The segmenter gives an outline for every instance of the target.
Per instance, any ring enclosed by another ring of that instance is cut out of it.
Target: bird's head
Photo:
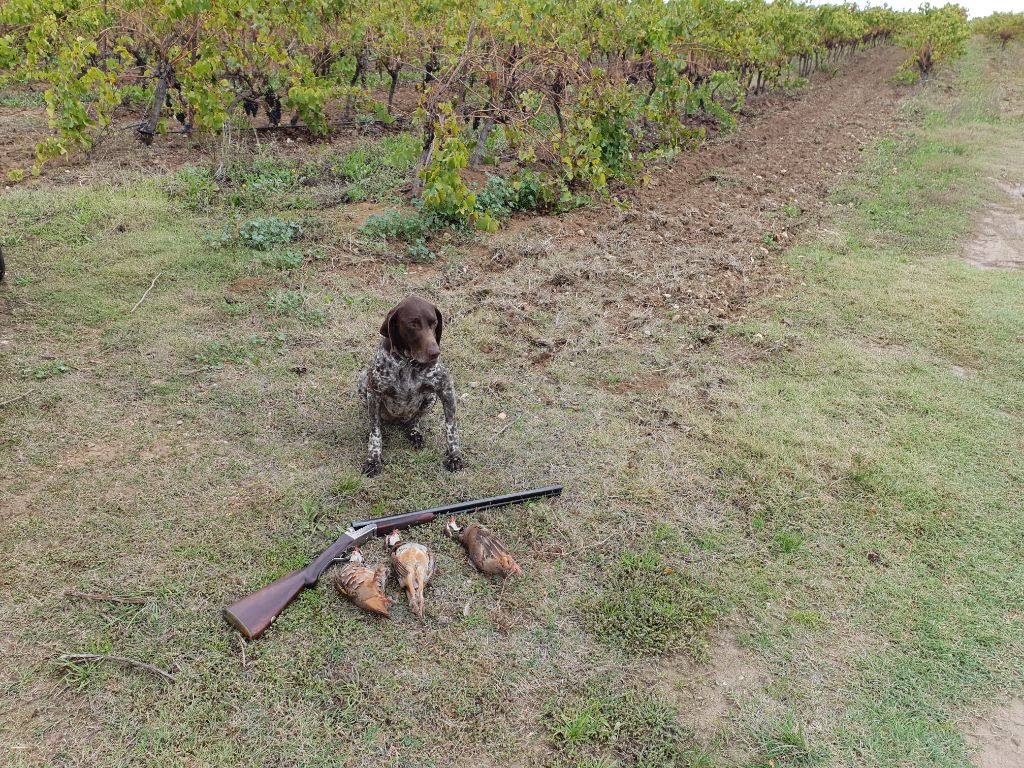
[[[446,525],[445,530],[446,535],[452,538],[457,538],[462,531],[462,528],[457,524],[456,517],[452,516]]]
[[[386,544],[389,549],[393,549],[397,547],[401,542],[401,536],[398,530],[394,530],[387,536],[386,540]]]

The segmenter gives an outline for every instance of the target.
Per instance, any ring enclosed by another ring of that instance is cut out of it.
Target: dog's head
[[[436,362],[440,355],[440,345],[443,322],[440,310],[430,302],[416,295],[410,295],[390,310],[380,329],[381,334],[388,340],[391,350],[407,354],[420,364],[428,365]]]

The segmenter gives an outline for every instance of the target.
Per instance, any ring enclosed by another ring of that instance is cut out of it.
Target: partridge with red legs
[[[522,569],[495,534],[478,523],[472,523],[463,529],[458,525],[455,517],[452,517],[446,527],[446,534],[462,544],[474,566],[481,572],[487,575],[507,577],[513,574],[522,574]]]
[[[389,618],[389,608],[395,601],[386,595],[385,590],[387,575],[387,568],[383,563],[371,568],[365,565],[360,549],[356,547],[348,562],[337,574],[334,581],[336,589],[343,595],[347,597],[360,609]]]
[[[400,586],[406,590],[409,604],[413,612],[422,620],[424,616],[424,589],[430,582],[435,572],[435,556],[425,545],[413,542],[402,542],[399,532],[395,530],[387,537],[387,544],[391,554],[390,561]]]

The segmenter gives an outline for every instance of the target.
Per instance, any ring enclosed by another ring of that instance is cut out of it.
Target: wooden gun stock
[[[252,640],[258,638],[271,624],[276,618],[299,594],[305,588],[312,586],[317,582],[307,580],[306,569],[299,569],[271,583],[224,609],[224,617],[233,626],[247,639]]]
[[[364,542],[376,533],[376,526],[369,524],[356,530],[350,529],[307,566],[280,578],[224,609],[223,614],[226,620],[240,632],[246,639],[253,640],[259,637],[285,608],[305,589],[315,585],[326,568],[349,549]]]

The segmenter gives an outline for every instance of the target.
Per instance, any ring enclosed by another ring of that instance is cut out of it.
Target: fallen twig
[[[117,663],[146,670],[163,678],[172,683],[176,682],[175,677],[168,672],[154,665],[134,659],[120,656],[103,654],[80,653],[76,654],[63,654],[59,656],[59,660],[72,664],[77,664],[85,662],[92,662],[103,661]]]
[[[65,597],[82,599],[100,602],[110,602],[122,604],[146,604],[146,599],[139,597],[135,597],[112,595],[86,593],[73,591],[65,592]]]
[[[0,407],[4,407],[6,406],[27,398],[34,394],[34,390],[29,390],[13,398],[0,402]]]
[[[131,310],[129,314],[133,314],[144,301],[152,290],[160,276],[163,274],[160,271],[153,279],[149,287],[140,299]]]

